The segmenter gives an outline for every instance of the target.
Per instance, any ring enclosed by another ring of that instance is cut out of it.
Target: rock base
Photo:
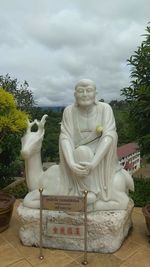
[[[130,200],[127,210],[101,211],[92,212],[87,214],[87,251],[92,252],[111,253],[119,249],[128,233],[130,228],[132,225],[131,217],[132,211],[134,205],[132,200]],[[77,250],[84,251],[84,239],[79,231],[83,232],[81,226],[84,222],[84,213],[70,213],[43,210],[43,233],[42,237],[43,247],[52,248],[62,249],[67,250]],[[39,232],[40,226],[40,211],[38,210],[28,208],[23,206],[21,203],[17,211],[22,223],[19,233],[20,238],[23,244],[27,246],[40,246],[40,236]],[[50,224],[53,225],[53,230],[55,233],[60,231],[60,235],[55,236],[50,234],[49,228],[48,228]],[[62,226],[60,229],[60,223]],[[74,235],[76,231],[76,236]]]

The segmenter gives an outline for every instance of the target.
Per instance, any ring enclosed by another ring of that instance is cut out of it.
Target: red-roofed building
[[[120,164],[128,171],[132,174],[133,173],[140,168],[140,152],[138,144],[134,143],[129,143],[117,148],[117,152]]]

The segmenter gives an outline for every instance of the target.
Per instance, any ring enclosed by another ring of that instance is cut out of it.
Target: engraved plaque
[[[77,212],[84,211],[84,197],[66,196],[51,196],[43,195],[42,198],[42,208],[45,209],[59,211],[64,211]]]

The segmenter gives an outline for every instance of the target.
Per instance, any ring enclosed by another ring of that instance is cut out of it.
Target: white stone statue
[[[28,124],[27,132],[22,139],[22,148],[21,152],[22,156],[25,160],[25,165],[27,184],[30,192],[26,196],[24,200],[24,206],[32,208],[39,208],[40,204],[39,197],[39,188],[43,187],[43,194],[56,195],[66,195],[81,196],[83,190],[88,190],[88,211],[105,210],[125,210],[129,204],[128,190],[134,190],[134,186],[132,178],[129,173],[122,168],[119,163],[117,157],[117,136],[114,116],[111,108],[108,104],[96,101],[96,86],[94,82],[87,79],[83,79],[76,84],[75,89],[75,103],[65,108],[61,125],[61,130],[59,142],[60,165],[54,165],[44,172],[42,167],[40,151],[44,134],[44,126],[47,115],[44,115],[40,121],[35,120]],[[31,132],[31,126],[37,124],[38,128],[38,132]]]

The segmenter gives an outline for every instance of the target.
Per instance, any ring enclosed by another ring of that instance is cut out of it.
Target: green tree
[[[126,100],[129,104],[130,112],[130,116],[135,129],[135,132],[141,146],[141,150],[143,155],[145,155],[147,159],[150,159],[150,149],[149,151],[150,143],[150,87],[150,28],[148,23],[146,30],[145,39],[130,58],[128,61],[129,65],[131,65],[131,82],[129,87],[122,89],[122,93],[126,98]]]
[[[132,123],[130,122],[130,118],[128,105],[129,104],[122,100],[121,101],[113,100],[110,103],[110,104],[112,107],[114,114],[116,122],[116,126],[118,135],[118,146],[128,143],[129,143],[136,140],[135,131],[134,133],[134,128],[132,127]]]
[[[25,83],[21,84],[16,80],[18,79],[12,79],[8,74],[5,76],[0,75],[0,85],[5,91],[9,92],[14,95],[16,102],[18,108],[26,111],[31,112],[32,109],[35,104],[35,102],[31,90],[29,90],[29,86],[27,82],[28,81],[24,81],[24,82]]]
[[[53,112],[50,108],[46,108],[34,107],[31,114],[31,120],[37,119],[40,120],[44,114],[47,114],[48,116],[46,119],[45,129],[45,133],[42,146],[42,160],[43,162],[48,161],[53,161],[58,162],[59,160],[59,144],[60,124],[62,115],[62,111],[60,112]],[[33,126],[32,130],[34,131],[38,130],[36,126]]]
[[[8,93],[4,89],[0,88],[0,186],[1,188],[8,184],[12,179],[15,174],[16,162],[16,158],[18,154],[19,156],[20,146],[20,137],[27,126],[27,117],[26,113],[20,110],[16,107],[16,103],[15,99],[12,94]]]
[[[60,129],[60,125],[62,114],[62,112],[54,112],[50,110],[50,109],[43,113],[45,113],[48,115],[45,130],[45,136],[43,142],[42,152],[42,156],[43,160],[48,161],[53,161],[58,162],[59,160],[59,139]]]

